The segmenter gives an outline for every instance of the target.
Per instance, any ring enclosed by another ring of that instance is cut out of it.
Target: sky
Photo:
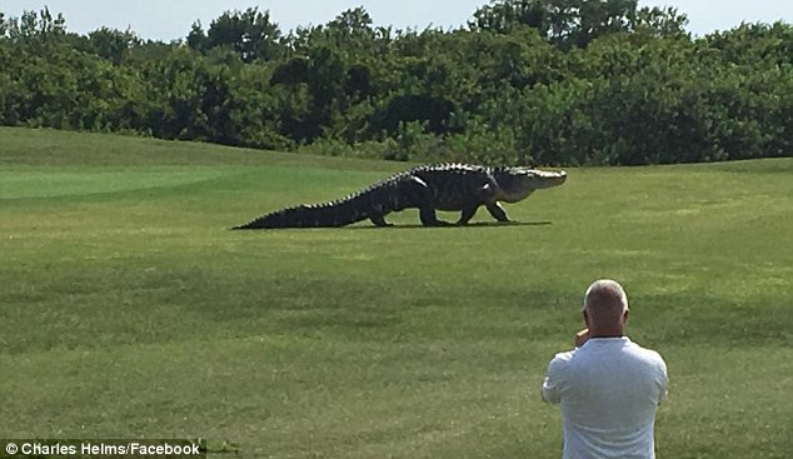
[[[0,0],[0,11],[8,17],[17,17],[27,10],[40,11],[46,4],[52,13],[63,13],[68,31],[85,34],[103,26],[121,30],[130,29],[144,39],[168,41],[185,38],[194,22],[199,19],[205,27],[226,11],[243,10],[256,6],[262,11],[269,10],[272,21],[278,23],[283,33],[300,26],[324,24],[332,20],[341,12],[361,6],[369,13],[376,25],[391,25],[398,29],[412,28],[421,30],[429,26],[447,29],[465,25],[479,7],[488,4],[489,0],[353,0],[271,0],[267,1],[247,0],[145,0],[123,1],[101,0]],[[761,22],[772,23],[778,20],[793,23],[793,1],[785,0],[640,0],[640,6],[673,6],[690,18],[687,30],[697,35],[733,28],[743,22]]]

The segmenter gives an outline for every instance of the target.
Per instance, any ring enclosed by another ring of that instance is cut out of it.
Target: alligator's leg
[[[451,223],[438,219],[432,198],[431,191],[427,188],[422,198],[421,204],[419,206],[419,211],[421,223],[425,226],[449,226]]]
[[[393,224],[387,223],[383,215],[378,215],[380,216],[374,216],[370,217],[370,219],[375,226],[382,227],[393,226]]]
[[[500,222],[509,222],[511,221],[507,215],[505,211],[498,202],[492,202],[485,205],[487,209],[494,218]]]
[[[414,207],[419,209],[420,222],[425,226],[447,226],[451,224],[438,219],[436,213],[434,205],[432,191],[423,180],[415,176],[410,176],[405,178],[402,183],[401,192],[405,193],[406,201],[410,205],[401,205],[397,207],[398,210],[409,207]]]
[[[476,205],[467,207],[463,209],[460,219],[457,221],[457,225],[465,225],[471,220],[478,210],[481,205],[477,204]]]
[[[442,220],[438,220],[434,207],[431,205],[420,207],[420,220],[424,226],[447,226],[451,225],[450,223]]]

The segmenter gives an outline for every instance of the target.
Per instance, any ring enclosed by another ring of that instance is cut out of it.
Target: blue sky
[[[368,11],[377,25],[391,25],[401,29],[409,27],[422,29],[429,25],[447,28],[466,24],[476,9],[488,3],[488,0],[356,0],[325,0],[317,1],[295,0],[271,0],[264,2],[253,0],[144,0],[126,1],[96,0],[2,0],[0,10],[8,16],[19,16],[25,10],[40,10],[47,4],[51,11],[64,13],[68,30],[84,34],[103,26],[124,30],[130,28],[144,39],[156,39],[168,41],[186,37],[194,20],[200,19],[206,26],[225,11],[258,6],[261,11],[269,10],[272,18],[284,32],[301,25],[326,23],[347,9],[362,6]],[[688,30],[700,35],[737,26],[742,22],[773,22],[777,20],[793,23],[793,0],[672,0],[666,1],[640,0],[640,6],[673,6],[689,16]]]

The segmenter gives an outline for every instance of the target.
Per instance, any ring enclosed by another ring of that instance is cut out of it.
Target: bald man
[[[587,328],[576,334],[574,350],[557,354],[550,362],[542,388],[542,397],[547,402],[561,405],[564,438],[563,459],[597,459],[601,458],[650,459],[655,458],[654,435],[655,416],[658,404],[666,397],[668,385],[666,364],[657,352],[640,347],[624,335],[624,327],[629,315],[628,301],[624,290],[616,281],[600,280],[593,283],[586,292],[583,310],[583,317]]]

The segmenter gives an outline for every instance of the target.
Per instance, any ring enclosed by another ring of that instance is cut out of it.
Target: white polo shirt
[[[624,337],[614,338],[591,338],[583,346],[572,351],[557,354],[550,362],[542,390],[543,399],[548,402],[561,404],[564,442],[563,459],[597,459],[601,458],[640,459],[654,459],[654,425],[657,406],[666,396],[668,388],[667,365],[657,352],[643,348]]]

